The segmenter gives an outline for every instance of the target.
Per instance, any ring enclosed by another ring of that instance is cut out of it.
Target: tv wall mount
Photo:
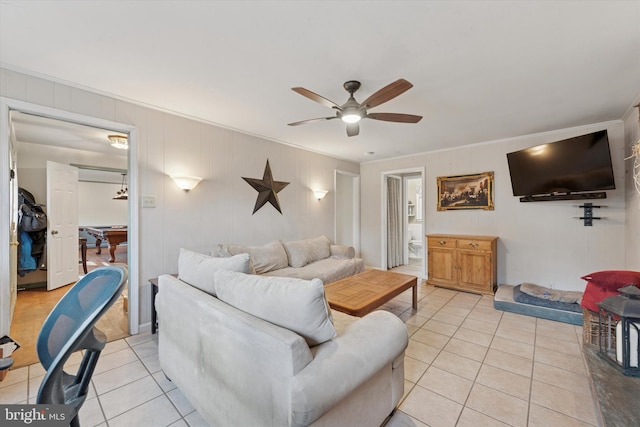
[[[579,217],[579,219],[584,221],[584,226],[593,226],[593,220],[600,220],[604,217],[593,217],[593,208],[601,208],[604,206],[594,205],[591,203],[585,203],[582,205],[577,206],[584,209],[584,216]]]
[[[550,201],[573,200],[605,199],[607,197],[606,192],[592,192],[590,193],[558,193],[542,195],[524,196],[519,198],[520,202],[527,202]]]

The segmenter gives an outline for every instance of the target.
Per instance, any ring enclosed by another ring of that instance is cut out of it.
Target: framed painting
[[[485,172],[477,174],[441,177],[437,177],[438,197],[437,211],[467,209],[475,209],[494,210],[493,197],[493,192],[494,172]]]

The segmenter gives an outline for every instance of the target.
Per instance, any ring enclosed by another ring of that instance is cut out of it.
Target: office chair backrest
[[[71,404],[75,411],[72,415],[77,423],[76,415],[86,396],[89,383],[100,353],[106,343],[106,336],[93,326],[99,319],[119,297],[125,286],[127,278],[127,270],[120,266],[110,266],[93,270],[83,277],[67,292],[53,309],[45,321],[38,336],[36,347],[40,362],[47,371],[38,392],[37,403]],[[83,358],[76,375],[70,375],[63,371],[64,364],[74,351],[85,350]]]

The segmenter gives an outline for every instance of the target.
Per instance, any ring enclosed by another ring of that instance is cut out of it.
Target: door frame
[[[419,173],[422,181],[423,196],[422,201],[422,208],[423,218],[421,226],[422,227],[423,251],[422,274],[424,279],[427,277],[426,273],[427,265],[426,261],[425,230],[426,216],[424,191],[425,191],[426,167],[413,167],[415,168],[399,169],[386,171],[382,171],[380,175],[380,181],[381,203],[380,207],[381,225],[380,234],[381,240],[380,255],[381,253],[380,264],[381,268],[386,270],[387,262],[387,193],[386,177],[391,175],[403,177],[402,175],[411,173],[415,174]],[[406,207],[403,203],[403,216],[406,216]],[[405,190],[403,187],[403,200],[404,198]]]
[[[129,135],[128,165],[129,173],[129,206],[128,219],[129,223],[128,250],[128,286],[129,308],[128,313],[129,333],[135,336],[139,331],[139,238],[138,155],[138,134],[135,126],[125,124],[13,99],[0,96],[0,200],[9,200],[9,188],[10,176],[9,153],[10,111],[14,111],[110,130],[120,133],[125,133]],[[12,316],[10,308],[10,276],[11,268],[9,260],[11,211],[8,203],[2,203],[0,207],[0,335],[9,334]]]

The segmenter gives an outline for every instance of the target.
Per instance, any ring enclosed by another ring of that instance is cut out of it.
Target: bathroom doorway
[[[422,264],[424,257],[423,242],[424,240],[422,222],[423,224],[423,205],[422,178],[420,174],[403,176],[404,199],[406,208],[405,223],[405,236],[404,265],[419,267],[422,270]]]
[[[416,276],[423,280],[426,276],[424,213],[424,177],[425,173],[423,168],[388,171],[382,173],[382,247],[382,264],[386,266],[388,270]]]

